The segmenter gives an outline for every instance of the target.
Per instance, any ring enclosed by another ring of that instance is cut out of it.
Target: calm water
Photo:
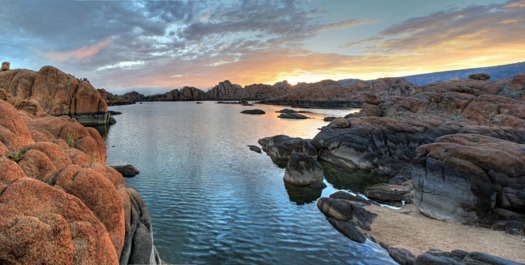
[[[260,105],[253,107],[217,104],[210,102],[199,104],[192,102],[160,102],[114,107],[110,108],[124,113],[115,117],[118,122],[110,130],[106,140],[108,148],[108,165],[132,164],[141,170],[141,174],[127,181],[127,185],[139,191],[149,209],[152,219],[155,243],[163,260],[169,263],[204,264],[395,264],[384,250],[373,243],[359,244],[351,241],[335,230],[316,207],[315,202],[320,194],[306,194],[285,187],[282,177],[285,170],[275,166],[267,155],[253,152],[246,147],[250,144],[257,145],[258,139],[279,134],[308,138],[312,138],[325,123],[322,119],[326,116],[343,116],[350,111],[332,110],[311,110],[322,114],[308,114],[315,119],[303,120],[280,120],[275,112],[283,107]],[[262,116],[239,114],[242,109],[260,108],[268,113]],[[322,196],[328,196],[337,190],[328,183],[329,187],[323,190]]]

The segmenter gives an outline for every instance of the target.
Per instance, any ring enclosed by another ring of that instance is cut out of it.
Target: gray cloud
[[[374,52],[382,51],[413,52],[434,52],[445,49],[449,51],[467,48],[486,48],[492,46],[496,47],[502,44],[508,45],[521,43],[525,42],[525,35],[517,33],[525,27],[525,9],[517,7],[507,8],[509,6],[516,5],[525,1],[510,1],[499,5],[477,6],[471,6],[461,9],[450,9],[434,13],[427,16],[410,19],[386,29],[379,34],[382,39],[378,44],[369,46],[369,51]]]

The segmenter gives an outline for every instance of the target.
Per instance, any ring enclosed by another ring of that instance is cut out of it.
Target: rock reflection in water
[[[364,193],[368,187],[375,185],[375,184],[388,182],[391,177],[387,176],[379,176],[367,171],[357,170],[351,171],[347,169],[343,170],[332,164],[325,162],[321,162],[325,178],[334,188],[339,189],[351,190],[351,191],[359,193]]]
[[[107,138],[109,132],[110,126],[108,125],[95,125],[93,126],[85,126],[87,127],[91,127],[97,130],[103,139],[105,141]]]
[[[290,184],[284,182],[285,187],[289,197],[290,201],[294,202],[298,205],[302,205],[310,203],[316,201],[317,199],[321,197],[321,195],[323,188],[315,188],[308,186],[298,186]]]

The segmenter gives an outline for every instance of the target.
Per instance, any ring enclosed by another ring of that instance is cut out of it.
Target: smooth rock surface
[[[434,144],[423,145],[417,149],[418,156],[412,165],[412,175],[415,192],[415,202],[419,210],[429,216],[442,220],[469,224],[486,223],[490,226],[493,221],[489,221],[495,207],[501,208],[521,214],[525,214],[525,198],[521,195],[525,193],[525,145],[486,136],[473,134],[456,134],[438,138]]]
[[[285,182],[296,185],[302,186],[306,186],[317,183],[322,183],[324,178],[323,171],[320,163],[313,157],[306,154],[296,152],[291,154],[287,165],[285,171],[283,178]]]
[[[258,144],[262,146],[262,150],[266,152],[271,158],[274,163],[281,167],[285,167],[288,163],[289,157],[293,152],[304,153],[315,158],[316,158],[318,153],[315,141],[310,140],[306,140],[299,138],[294,138],[284,135],[278,135],[276,136],[263,138],[258,140]]]

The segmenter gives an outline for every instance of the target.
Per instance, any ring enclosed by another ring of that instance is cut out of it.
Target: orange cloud
[[[72,60],[72,59],[77,60],[81,60],[92,57],[97,54],[101,50],[107,47],[113,43],[114,40],[108,39],[103,41],[96,43],[90,46],[84,46],[76,50],[64,52],[47,52],[38,50],[34,50],[37,54],[46,58],[52,61],[62,62]]]

